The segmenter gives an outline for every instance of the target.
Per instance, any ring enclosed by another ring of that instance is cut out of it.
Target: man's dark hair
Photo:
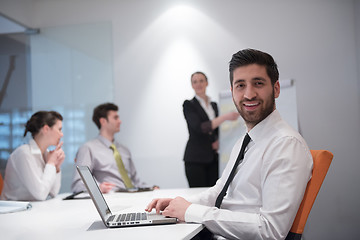
[[[263,66],[267,67],[266,68],[267,73],[271,80],[272,85],[276,84],[275,83],[279,78],[279,74],[277,65],[273,58],[270,54],[258,50],[252,49],[245,49],[233,54],[233,55],[231,60],[229,64],[230,79],[231,87],[233,83],[233,73],[236,68],[249,65],[252,64],[257,64]]]
[[[99,130],[101,128],[100,119],[100,118],[104,118],[107,119],[108,113],[110,111],[118,111],[118,106],[112,103],[105,103],[96,107],[93,112],[93,116],[92,119],[94,123],[95,123]]]

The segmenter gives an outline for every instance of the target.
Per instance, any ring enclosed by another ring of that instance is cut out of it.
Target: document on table
[[[30,202],[14,201],[5,201],[1,200],[0,203],[0,214],[11,213],[13,212],[24,211],[32,208],[32,206]]]

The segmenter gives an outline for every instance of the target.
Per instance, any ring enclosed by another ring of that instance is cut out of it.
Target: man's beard
[[[253,112],[249,112],[243,109],[243,102],[244,100],[238,103],[238,105],[234,100],[234,103],[237,109],[241,116],[244,120],[246,124],[251,126],[253,127],[263,120],[269,115],[272,113],[275,108],[275,100],[274,89],[273,87],[272,95],[267,99],[266,100],[267,105],[263,106],[264,101],[259,99],[260,103],[260,107],[263,109],[258,109],[257,111]],[[256,99],[250,99],[253,100],[258,100]]]

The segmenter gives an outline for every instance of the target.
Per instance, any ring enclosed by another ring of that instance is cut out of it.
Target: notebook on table
[[[142,212],[137,212],[116,214],[112,214],[109,207],[105,200],[103,195],[100,190],[92,174],[87,166],[77,166],[77,170],[79,173],[85,185],[92,200],[98,211],[105,226],[109,228],[118,227],[140,226],[147,225],[172,224],[177,223],[177,218],[166,217],[162,215],[154,213]]]

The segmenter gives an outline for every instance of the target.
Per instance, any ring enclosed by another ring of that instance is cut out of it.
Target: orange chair
[[[300,240],[302,236],[307,219],[320,188],[326,175],[334,155],[330,152],[325,150],[310,150],[313,158],[313,166],[312,177],[308,184],[302,201],[290,231],[285,240]]]
[[[0,175],[0,195],[1,195],[3,187],[3,179],[1,173]]]

